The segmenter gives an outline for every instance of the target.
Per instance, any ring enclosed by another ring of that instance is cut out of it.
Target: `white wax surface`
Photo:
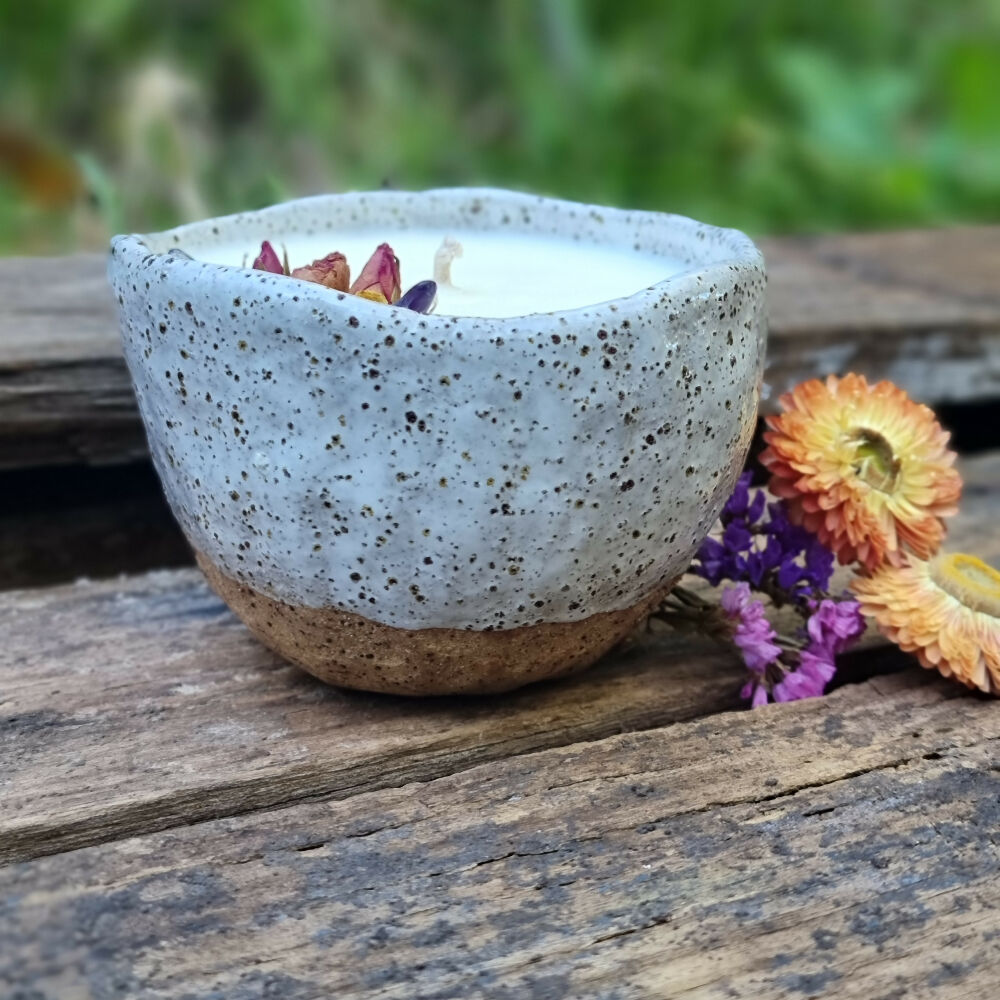
[[[439,285],[436,314],[465,316],[504,317],[576,308],[630,295],[687,268],[684,262],[656,255],[558,238],[503,232],[417,229],[393,232],[385,229],[371,229],[308,237],[292,235],[285,240],[271,240],[280,258],[285,245],[293,269],[337,250],[348,257],[353,281],[379,242],[389,242],[401,262],[402,291],[419,281],[433,278],[434,255],[446,235],[457,239],[463,246],[463,255],[452,263],[452,285]],[[259,251],[259,242],[254,245],[231,245],[189,250],[193,257],[215,263],[248,266]]]

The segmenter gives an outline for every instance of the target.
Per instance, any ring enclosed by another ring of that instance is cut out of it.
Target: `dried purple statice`
[[[752,474],[746,471],[740,478],[720,517],[722,528],[721,538],[708,537],[698,550],[690,571],[717,585],[725,580],[736,582],[744,581],[767,593],[778,603],[801,604],[828,587],[833,568],[833,557],[811,533],[789,521],[783,502],[767,503],[766,493],[762,489],[750,490]]]

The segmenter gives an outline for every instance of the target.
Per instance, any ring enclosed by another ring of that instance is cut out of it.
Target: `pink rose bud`
[[[256,269],[278,274],[287,274],[273,247],[266,239],[261,245],[261,249],[260,253],[254,261],[252,267]]]
[[[399,262],[388,243],[382,243],[375,251],[364,267],[361,273],[349,289],[353,295],[368,291],[378,291],[383,295],[388,303],[393,304],[399,299],[401,291]]]
[[[333,252],[323,258],[315,260],[312,264],[292,269],[291,276],[298,279],[317,283],[334,290],[347,292],[350,281],[350,269],[345,255],[339,252]]]

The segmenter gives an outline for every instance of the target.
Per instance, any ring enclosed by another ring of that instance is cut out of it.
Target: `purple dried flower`
[[[756,588],[764,589],[778,600],[800,605],[828,587],[833,568],[833,557],[809,531],[790,523],[784,501],[767,503],[765,490],[750,490],[751,473],[745,472],[740,478],[720,517],[723,528],[721,539],[709,538],[700,546],[691,570],[715,586],[723,580],[746,581]]]
[[[831,652],[825,649],[818,649],[808,648],[799,654],[799,661],[798,672],[811,677],[819,686],[821,694],[826,684],[832,679],[836,671],[836,666]]]
[[[810,602],[810,606],[814,609],[807,622],[806,628],[810,641],[810,648],[816,647],[830,650],[833,656],[841,652],[863,634],[865,625],[859,602],[852,600],[837,601],[827,598],[817,602]]]
[[[780,565],[787,579],[794,580],[790,587],[804,586],[800,590],[826,590],[833,572],[834,557],[813,534],[803,527],[790,523],[784,501],[776,501],[768,504],[768,521],[763,528],[781,551]],[[803,558],[804,566],[798,563],[799,556]],[[803,597],[802,592],[795,596]]]
[[[749,490],[752,479],[752,472],[746,470],[739,477],[732,493],[724,506],[720,516],[721,523],[726,524],[735,518],[744,518],[747,512],[749,504]]]
[[[808,670],[801,667],[786,673],[782,680],[773,686],[771,694],[775,702],[784,702],[822,696],[826,682],[821,674],[810,669]]]
[[[781,648],[772,641],[778,637],[767,618],[761,601],[751,597],[749,584],[742,582],[732,587],[725,588],[720,597],[720,603],[725,614],[733,623],[733,641],[741,651],[749,670],[762,675],[766,668],[780,656]]]
[[[828,598],[818,602],[810,601],[809,606],[814,609],[807,622],[806,629],[810,641],[807,647],[798,654],[798,664],[794,669],[787,671],[782,679],[771,688],[771,695],[775,701],[788,701],[821,696],[836,671],[836,656],[854,642],[864,632],[865,624],[858,602],[852,600],[836,601]]]
[[[826,596],[834,568],[834,557],[809,530],[791,523],[784,500],[768,502],[765,490],[751,488],[751,472],[742,473],[720,516],[722,535],[704,540],[690,569],[713,585],[729,580],[737,585],[725,588],[719,598],[724,613],[732,624],[732,640],[739,648],[751,674],[741,693],[756,707],[770,701],[785,701],[820,696],[836,672],[835,657],[862,634],[865,626],[857,601],[836,601]],[[777,605],[792,604],[807,622],[799,637],[806,642],[781,641],[767,620],[763,603],[752,596],[751,587],[765,592]]]
[[[833,675],[834,667],[832,661],[803,652],[798,665],[795,669],[787,669],[778,663],[764,674],[752,677],[744,686],[741,692],[742,697],[751,699],[751,706],[755,708],[765,704],[770,700],[777,702],[785,702],[821,696],[827,683]],[[773,679],[775,672],[779,677],[778,681]]]
[[[751,699],[751,708],[758,708],[768,703],[768,691],[763,681],[763,677],[754,677],[745,684],[741,691],[741,697],[745,699]]]
[[[766,503],[766,494],[763,489],[758,489],[748,507],[747,512],[747,520],[752,523],[756,523],[763,514]]]
[[[422,313],[429,313],[433,311],[437,300],[437,283],[432,280],[424,280],[414,285],[404,293],[396,304],[400,307],[407,308]]]
[[[722,543],[712,538],[706,538],[700,547],[696,556],[697,565],[692,565],[692,571],[706,579],[711,585],[716,586],[728,576],[729,558],[726,550]]]
[[[747,523],[739,520],[733,520],[725,525],[722,536],[722,544],[729,552],[738,553],[750,550],[753,542],[753,536]]]

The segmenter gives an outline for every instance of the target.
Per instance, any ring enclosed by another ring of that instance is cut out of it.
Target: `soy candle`
[[[403,290],[418,281],[438,278],[437,313],[459,316],[506,317],[566,310],[630,295],[683,269],[683,261],[633,249],[529,233],[489,232],[438,228],[394,229],[390,227],[335,230],[321,237],[290,233],[278,239],[277,252],[285,251],[293,267],[307,264],[336,250],[344,253],[356,274],[377,245],[387,241],[399,259]],[[256,256],[258,246],[223,245],[202,250],[201,259],[234,266]],[[461,253],[450,262],[445,279],[435,269],[435,257],[445,243],[457,243]]]
[[[123,345],[153,457],[165,494],[211,584],[260,640],[334,685],[406,694],[497,692],[585,667],[639,624],[683,572],[731,491],[754,433],[764,354],[764,282],[761,255],[744,235],[668,214],[619,210],[487,189],[326,195],[152,234],[115,237],[108,271],[121,314]],[[431,315],[246,266],[266,239],[300,266],[336,250],[347,254],[356,276],[377,244],[390,242],[402,265],[402,286],[433,277],[434,254],[445,236],[463,244]]]

